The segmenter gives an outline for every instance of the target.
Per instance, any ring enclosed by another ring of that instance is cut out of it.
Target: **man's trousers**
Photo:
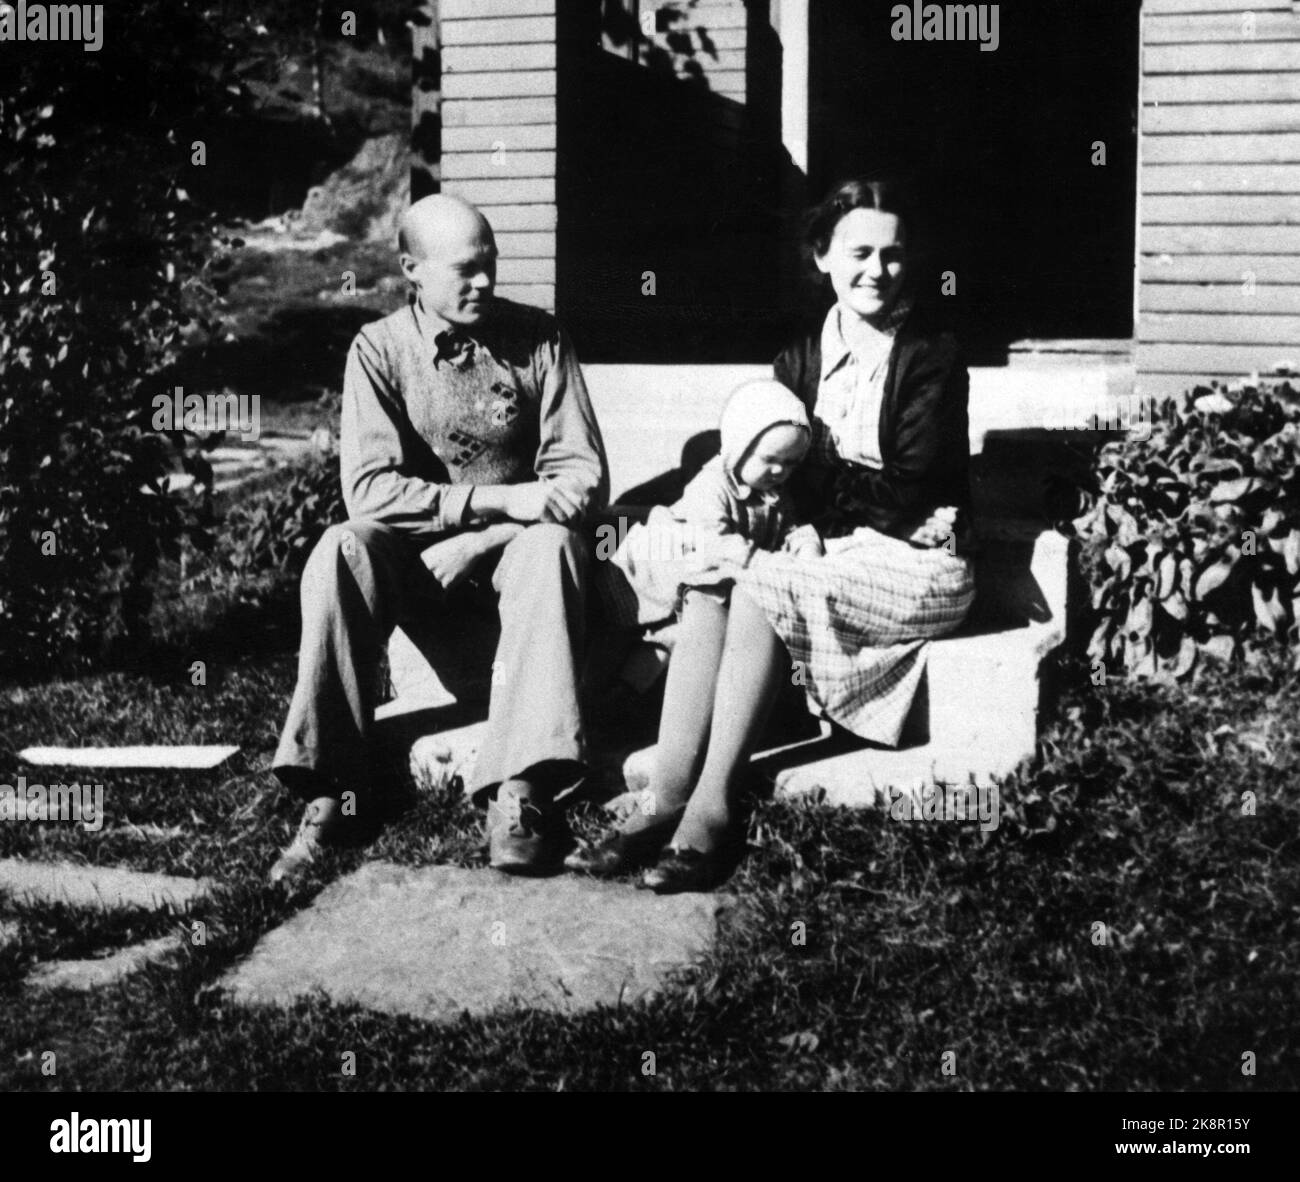
[[[357,520],[329,528],[311,553],[301,581],[302,631],[297,684],[272,768],[284,782],[299,791],[318,791],[323,775],[341,792],[374,776],[372,736],[383,650],[395,625],[430,612],[449,628],[457,628],[455,612],[420,558],[420,548],[435,539],[416,537],[375,521]],[[586,757],[578,692],[589,554],[588,542],[576,532],[554,523],[526,527],[500,553],[490,583],[498,595],[501,635],[494,661],[488,721],[475,770],[465,786],[471,797],[542,764],[572,765],[575,780]],[[474,574],[492,569],[484,558]]]

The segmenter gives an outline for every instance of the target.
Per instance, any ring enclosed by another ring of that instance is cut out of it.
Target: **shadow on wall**
[[[720,453],[720,433],[715,429],[694,434],[683,444],[679,466],[626,490],[619,495],[620,503],[641,506],[672,505],[683,495],[686,486],[712,458]]]
[[[714,91],[708,76],[723,54],[701,8],[660,9],[660,35],[631,58],[602,47],[631,52],[640,30],[620,5],[591,3],[562,11],[558,109],[558,308],[585,361],[656,363],[768,361],[792,327],[792,299],[781,279],[790,229],[789,192],[802,190],[802,177],[780,145],[781,50],[765,2],[746,4],[744,99]]]

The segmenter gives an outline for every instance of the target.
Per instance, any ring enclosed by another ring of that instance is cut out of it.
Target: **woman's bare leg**
[[[725,839],[735,818],[736,785],[766,721],[789,662],[787,652],[760,607],[739,588],[733,592],[717,679],[710,736],[703,771],[671,844],[710,853]]]
[[[637,808],[625,822],[623,831],[632,833],[686,803],[708,736],[720,660],[727,629],[727,607],[711,597],[688,592],[683,608],[679,635],[668,667],[655,761],[650,788],[654,798],[654,816]]]

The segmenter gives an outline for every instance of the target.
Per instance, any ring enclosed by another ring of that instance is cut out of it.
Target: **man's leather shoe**
[[[504,787],[488,802],[486,823],[490,866],[505,873],[520,875],[535,875],[547,873],[554,868],[556,841],[554,818],[528,793]]]
[[[270,886],[291,889],[298,885],[324,846],[336,844],[342,816],[340,802],[332,797],[317,797],[306,806],[297,832],[291,844],[280,853],[269,874]]]

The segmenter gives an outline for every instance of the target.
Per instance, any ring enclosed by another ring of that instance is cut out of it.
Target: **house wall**
[[[1272,368],[1279,360],[1300,358],[1300,3],[1282,0],[1144,0],[1143,30],[1137,375],[1141,393],[1157,395],[1176,393],[1210,377],[1228,378]]]
[[[744,0],[698,0],[693,4],[680,0],[659,4],[643,0],[642,9],[659,9],[667,19],[660,18],[665,27],[647,36],[642,47],[642,60],[657,52],[670,61],[679,77],[703,80],[712,92],[744,104],[747,94],[747,15]]]
[[[556,0],[437,0],[441,71],[441,189],[478,204],[494,227],[499,251],[498,292],[503,296],[552,310],[556,304],[557,46]]]
[[[777,300],[781,224],[781,54],[765,2],[733,0],[639,6],[644,15],[659,10],[659,31],[642,30],[635,21],[636,7],[574,2],[562,7],[560,32],[559,253],[557,308],[584,359],[608,361],[733,361],[771,356],[783,311]]]

